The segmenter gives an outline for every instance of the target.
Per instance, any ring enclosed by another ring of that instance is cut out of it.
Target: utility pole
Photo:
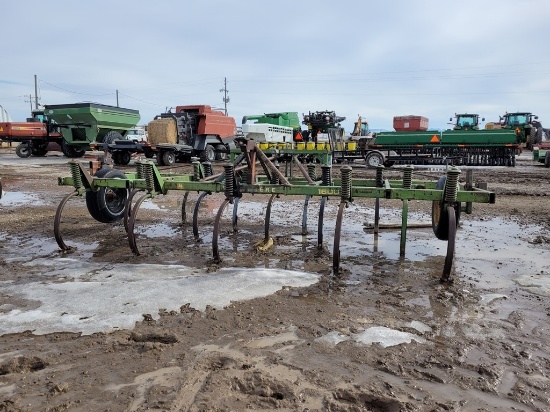
[[[38,91],[37,82],[37,75],[34,75],[34,79],[35,97],[35,110],[38,110],[38,98],[37,89]],[[32,113],[32,108],[31,111]]]
[[[33,99],[32,95],[26,95],[24,96],[25,98],[25,102],[31,103],[30,104],[30,110],[32,114],[33,108]],[[28,97],[28,101],[27,99]]]
[[[229,103],[230,99],[228,95],[227,84],[227,79],[228,78],[224,77],[224,87],[219,91],[224,93],[224,97],[223,98],[225,115],[227,116],[228,113],[227,108],[227,103]]]
[[[116,106],[119,107],[120,107],[119,104],[119,92],[117,88],[116,93]]]

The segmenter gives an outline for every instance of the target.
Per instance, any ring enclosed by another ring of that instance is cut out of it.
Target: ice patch
[[[431,330],[433,329],[429,326],[419,321],[412,321],[406,325],[422,333],[429,332],[433,331]]]
[[[545,274],[538,275],[525,275],[515,279],[515,282],[524,290],[534,294],[543,296],[550,297],[550,276]]]
[[[346,341],[350,339],[350,337],[339,332],[335,331],[332,331],[328,333],[327,334],[315,339],[316,342],[318,342],[331,345],[336,345],[342,342]]]
[[[159,310],[178,311],[186,303],[198,310],[203,310],[208,306],[221,309],[235,301],[247,300],[272,294],[284,287],[305,287],[317,282],[319,275],[304,272],[263,268],[247,269],[224,268],[217,272],[208,272],[179,265],[130,265],[102,265],[65,259],[52,259],[50,270],[37,282],[4,285],[2,292],[17,298],[40,303],[29,310],[19,307],[0,314],[0,334],[17,333],[29,330],[36,334],[42,334],[65,331],[87,334],[134,328],[135,322],[143,320],[143,314],[149,314],[155,319],[159,318]],[[44,280],[46,275],[52,278],[51,283]]]
[[[355,335],[354,339],[359,343],[370,345],[374,343],[378,343],[384,348],[398,345],[404,343],[410,343],[414,340],[420,343],[426,343],[426,339],[414,334],[396,330],[385,327],[378,326],[369,328],[363,332]]]

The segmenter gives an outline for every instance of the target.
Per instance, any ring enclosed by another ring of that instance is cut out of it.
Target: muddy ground
[[[303,288],[284,287],[269,296],[198,310],[182,301],[179,310],[160,310],[158,314],[147,314],[130,329],[89,334],[61,332],[40,334],[29,331],[0,335],[0,411],[232,411],[255,410],[320,411],[545,411],[550,409],[550,287],[550,170],[532,162],[526,152],[514,168],[476,168],[474,181],[485,182],[497,195],[495,204],[475,204],[472,215],[462,215],[451,283],[440,284],[446,242],[432,243],[431,228],[410,229],[405,258],[394,254],[400,240],[394,231],[381,232],[380,239],[389,241],[376,244],[361,211],[372,208],[373,201],[358,199],[346,214],[342,250],[342,273],[332,274],[332,232],[335,207],[328,211],[323,250],[316,248],[316,220],[309,222],[309,236],[304,239],[300,235],[301,210],[286,198],[278,200],[289,217],[271,224],[274,247],[264,253],[256,251],[253,244],[264,236],[263,216],[248,212],[239,217],[239,232],[232,234],[229,220],[222,227],[222,264],[214,264],[208,236],[213,220],[211,209],[200,211],[202,242],[195,242],[189,224],[180,225],[181,193],[171,193],[154,201],[165,208],[143,208],[139,221],[166,225],[176,236],[139,236],[140,256],[131,255],[122,225],[102,225],[90,219],[81,201],[64,210],[63,235],[67,243],[92,244],[92,250],[65,255],[56,248],[53,236],[53,219],[58,202],[72,189],[57,186],[57,177],[69,175],[66,158],[50,156],[40,165],[33,158],[18,159],[10,148],[0,151],[0,173],[5,191],[29,195],[31,199],[14,205],[0,199],[0,280],[4,286],[25,285],[47,275],[48,268],[26,267],[20,260],[69,258],[113,264],[174,263],[216,272],[222,267],[289,269],[319,274],[318,282]],[[18,311],[41,308],[39,304],[0,289],[0,322]],[[430,204],[419,201],[410,203],[409,210],[429,219]],[[435,179],[443,173],[439,170],[415,169],[415,178]],[[399,217],[400,203],[383,201],[384,212]],[[373,177],[375,172],[356,166],[352,177]],[[394,169],[386,177],[401,177],[401,171]],[[268,202],[260,196],[253,196],[252,202]],[[171,171],[190,171],[188,165]]]

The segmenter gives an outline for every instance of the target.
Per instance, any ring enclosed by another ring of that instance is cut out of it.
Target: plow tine
[[[238,230],[237,226],[238,220],[238,213],[237,215],[238,209],[239,197],[237,197],[234,199],[233,210],[232,219],[232,223],[233,231],[235,232]]]
[[[216,263],[218,263],[221,261],[219,253],[218,244],[219,232],[220,228],[221,216],[225,208],[230,201],[230,200],[226,198],[220,207],[216,216],[214,226],[213,232],[212,243],[213,258]]]
[[[307,216],[309,200],[313,197],[309,195],[306,195],[305,197],[303,209],[302,222],[302,230],[301,234],[304,235],[302,236],[307,235]]]
[[[205,197],[211,193],[207,192],[202,192],[199,196],[195,203],[193,214],[193,234],[196,242],[199,242],[200,240],[198,228],[198,217],[200,205],[201,202],[204,198]]]
[[[128,232],[128,221],[130,216],[132,212],[132,207],[131,205],[133,198],[139,190],[135,189],[130,192],[125,206],[124,215],[124,227],[127,234]]]
[[[66,245],[63,240],[60,231],[60,227],[61,217],[62,211],[67,202],[73,197],[80,193],[76,191],[69,194],[64,197],[60,203],[56,211],[54,222],[54,233],[55,239],[58,245],[63,251],[67,251],[72,249],[72,247]]]
[[[138,199],[135,204],[131,212],[130,216],[128,220],[128,239],[130,248],[135,255],[140,255],[137,245],[136,240],[134,229],[137,216],[137,213],[142,202],[148,198],[152,197],[149,192]]]
[[[273,201],[276,196],[275,194],[271,195],[271,196],[267,206],[265,219],[264,230],[264,245],[268,244],[270,238],[269,233],[269,231],[271,212]]]
[[[343,214],[343,212],[347,204],[344,200],[340,204],[338,212],[336,221],[334,241],[333,252],[333,270],[335,275],[339,272],[340,260],[340,249],[339,249],[341,233],[341,229]]]
[[[455,249],[456,229],[456,223],[455,210],[453,206],[448,206],[448,222],[449,232],[447,248],[447,252],[444,265],[443,272],[441,279],[442,283],[448,281],[450,276],[453,262]]]
[[[318,249],[322,249],[323,239],[323,234],[324,212],[325,206],[327,199],[326,195],[321,198],[319,213],[318,220]]]
[[[186,191],[184,195],[182,200],[181,213],[182,224],[185,224],[187,215],[186,212],[186,205],[189,193],[189,191]]]

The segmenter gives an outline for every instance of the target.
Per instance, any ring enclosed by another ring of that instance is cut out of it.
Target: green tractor
[[[455,120],[453,124],[453,130],[479,130],[479,126],[480,120],[478,114],[469,114],[466,113],[462,114],[455,114]],[[450,122],[453,122],[453,118],[450,118]],[[481,121],[485,121],[485,118],[481,118]]]
[[[500,126],[504,129],[511,129],[515,130],[518,144],[525,144],[528,150],[532,150],[533,144],[537,142],[537,134],[541,134],[542,130],[540,126],[541,132],[538,132],[537,124],[541,123],[536,121],[539,117],[529,112],[515,112],[513,113],[506,113],[502,116],[500,116]]]

